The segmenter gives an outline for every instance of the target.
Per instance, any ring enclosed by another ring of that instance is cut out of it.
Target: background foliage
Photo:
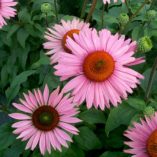
[[[0,157],[39,157],[41,156],[38,149],[33,152],[24,150],[25,144],[18,141],[12,133],[11,124],[11,119],[8,118],[7,114],[13,110],[11,103],[17,100],[25,91],[40,87],[42,88],[45,83],[47,83],[51,90],[55,89],[58,85],[62,85],[57,77],[53,75],[53,70],[51,65],[50,67],[48,57],[44,55],[44,50],[42,45],[44,41],[44,33],[47,27],[46,22],[45,15],[41,12],[40,7],[43,2],[48,2],[52,4],[52,11],[48,14],[47,21],[48,25],[50,26],[57,22],[53,0],[19,0],[19,3],[17,7],[17,14],[16,18],[9,21],[7,26],[0,30],[0,113],[0,140]],[[154,82],[150,100],[146,103],[144,99],[145,94],[150,74],[154,59],[157,55],[157,19],[151,20],[145,15],[149,9],[156,9],[157,1],[153,1],[153,3],[145,5],[144,9],[129,23],[122,33],[134,40],[136,40],[145,35],[150,36],[153,42],[153,48],[150,53],[144,54],[137,53],[137,56],[141,56],[145,55],[147,62],[136,67],[136,69],[145,75],[145,79],[133,94],[129,96],[129,99],[123,102],[119,107],[109,110],[101,111],[93,109],[87,110],[83,104],[81,110],[79,117],[84,121],[78,125],[80,132],[79,136],[74,137],[74,142],[69,149],[63,149],[62,153],[53,151],[51,155],[46,154],[45,157],[97,157],[127,157],[128,155],[123,153],[124,147],[125,149],[123,133],[132,122],[133,121],[138,121],[142,116],[147,105],[151,106],[157,109],[157,74]],[[120,13],[124,12],[130,15],[136,11],[143,2],[143,0],[138,0],[138,2],[134,0],[130,0],[129,10],[127,9],[125,4],[117,3],[105,6],[104,8],[102,1],[98,0],[97,5],[92,17],[91,24],[94,28],[101,29],[105,27],[114,33],[118,32],[120,29],[118,18]],[[59,19],[71,19],[75,16],[80,17],[83,0],[58,0],[57,6],[59,15]],[[91,5],[91,1],[89,1],[86,8],[84,18],[86,17]]]

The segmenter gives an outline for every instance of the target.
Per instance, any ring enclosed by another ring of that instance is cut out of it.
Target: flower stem
[[[54,4],[55,10],[56,18],[57,24],[59,20],[58,18],[58,14],[57,5],[57,0],[54,0]]]
[[[144,1],[144,2],[138,9],[130,18],[130,21],[137,16],[142,9],[143,9],[147,2],[147,0]]]
[[[80,17],[83,18],[86,7],[88,0],[84,0],[84,2],[82,6],[81,15]]]
[[[123,29],[123,30],[120,31],[123,32],[131,21],[135,18],[144,7],[146,5],[147,1],[148,0],[145,0],[143,3],[134,14],[130,17],[129,21],[125,26]]]
[[[148,86],[147,86],[145,98],[146,102],[150,101],[149,100],[150,94],[152,87],[154,79],[156,73],[157,67],[157,58],[156,56],[155,61],[153,65],[151,73],[149,79]]]
[[[90,22],[89,21],[94,11],[96,6],[97,0],[93,0],[92,5],[86,19],[86,22]]]
[[[128,13],[130,13],[130,9],[128,4],[128,0],[126,0],[125,3],[126,7],[128,11]]]
[[[104,26],[104,15],[105,5],[103,3],[102,10],[102,14],[101,21],[102,29]]]

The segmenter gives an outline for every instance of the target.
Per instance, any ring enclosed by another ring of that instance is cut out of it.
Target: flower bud
[[[153,115],[154,115],[155,111],[153,107],[151,106],[147,106],[149,107],[146,107],[143,113],[144,113],[144,115],[149,117]]]
[[[148,11],[147,11],[146,15],[149,20],[151,20],[155,19],[157,15],[157,11],[155,10],[150,10]]]
[[[51,12],[52,9],[52,5],[49,3],[43,3],[41,6],[41,12],[43,13],[47,13]]]
[[[118,18],[119,23],[123,26],[127,24],[129,21],[129,16],[125,13],[121,13]]]
[[[144,53],[148,52],[152,49],[153,45],[151,39],[147,36],[143,36],[145,37],[140,38],[138,42],[138,51]]]

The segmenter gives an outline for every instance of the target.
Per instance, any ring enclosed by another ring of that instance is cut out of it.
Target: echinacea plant
[[[141,0],[139,1],[131,0],[58,0],[0,0],[0,125],[0,157],[129,157],[157,157],[157,72],[157,21],[156,17],[157,11],[157,4],[155,0]]]

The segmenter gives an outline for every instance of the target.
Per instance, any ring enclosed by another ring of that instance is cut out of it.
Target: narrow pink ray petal
[[[25,114],[19,113],[11,113],[13,114],[9,114],[9,116],[15,119],[20,120],[26,120],[31,119],[31,117]]]
[[[43,97],[45,105],[47,105],[48,100],[49,96],[49,89],[47,85],[46,83],[43,95]]]

